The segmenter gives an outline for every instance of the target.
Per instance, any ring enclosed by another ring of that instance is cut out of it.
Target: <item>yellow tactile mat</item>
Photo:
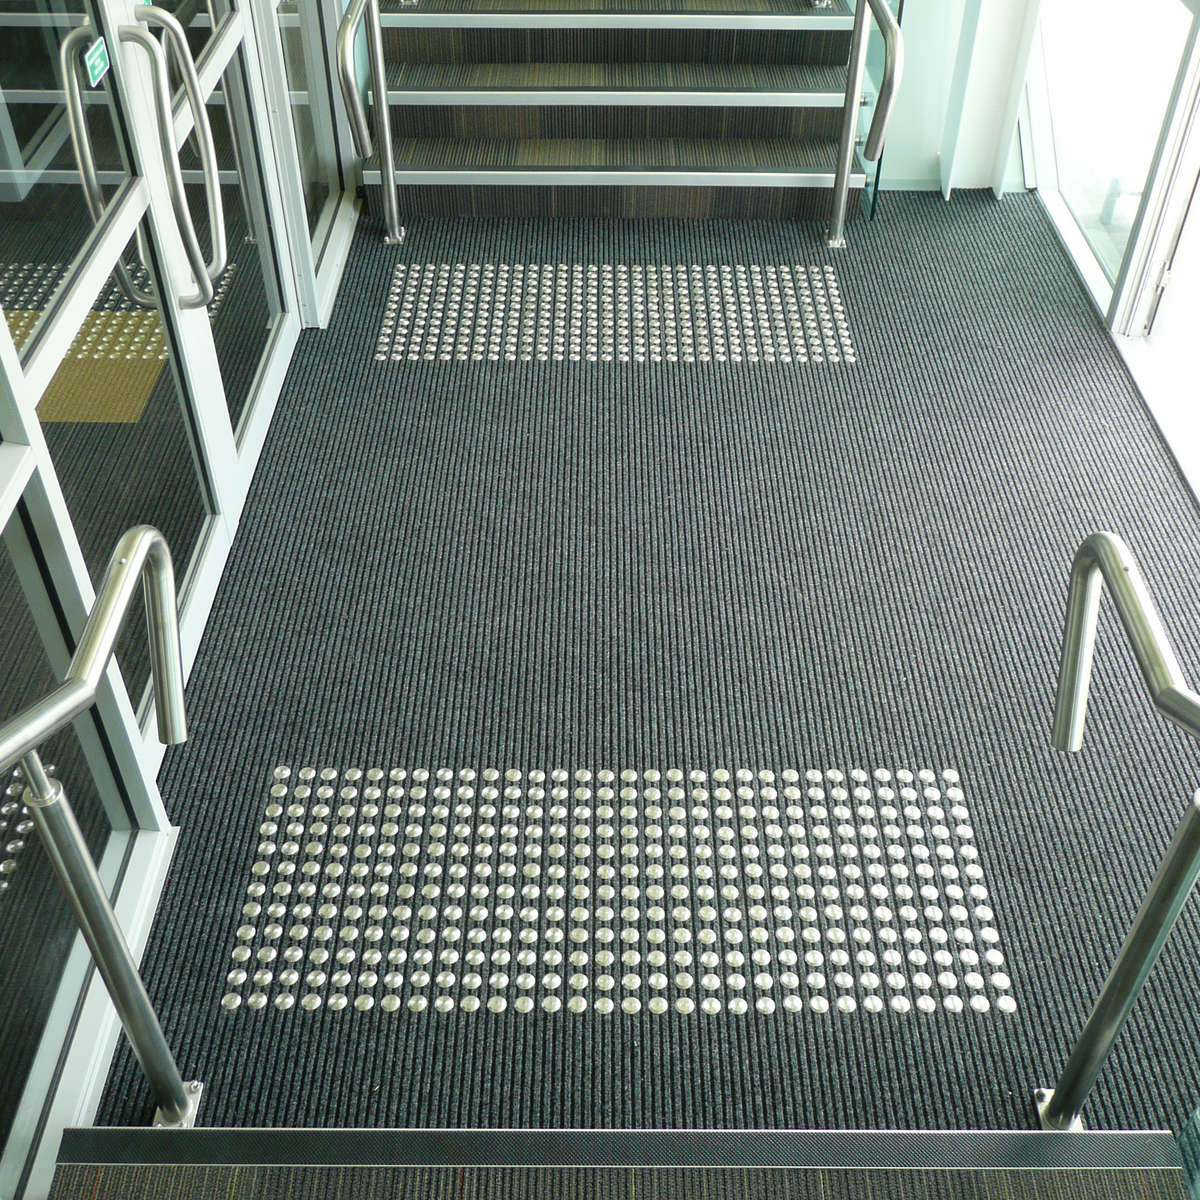
[[[157,312],[94,311],[89,314],[37,407],[42,422],[87,422],[136,423],[140,418],[168,355]],[[9,311],[7,317],[16,343],[21,345],[41,315],[38,311]]]
[[[132,308],[111,283],[96,303],[101,306],[90,312],[39,403],[38,416],[43,423],[67,422],[134,423],[140,420],[168,356],[158,311]],[[58,264],[8,264],[0,267],[0,302],[6,302],[4,314],[17,349],[26,343],[66,267]],[[225,296],[235,263],[230,265],[219,284],[209,315],[214,317]],[[139,285],[146,286],[145,278],[138,278]]]

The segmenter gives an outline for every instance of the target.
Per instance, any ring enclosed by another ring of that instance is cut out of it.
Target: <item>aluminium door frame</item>
[[[1106,319],[1112,332],[1127,336],[1141,336],[1148,332],[1170,264],[1200,167],[1200,0],[1192,5],[1193,22],[1173,91],[1168,114],[1162,128],[1130,241]]]
[[[318,53],[313,40],[324,46],[333,44],[323,7],[305,4],[294,16],[300,31],[314,132],[318,145],[318,162],[329,167],[329,192],[312,235],[309,231],[299,147],[295,132],[278,9],[282,0],[249,0],[262,56],[263,75],[267,101],[275,118],[276,166],[287,185],[283,191],[285,214],[293,249],[290,259],[304,328],[324,328],[328,323],[352,239],[358,207],[351,189],[346,189],[337,131],[338,114],[335,107],[327,57]]]
[[[1171,203],[1169,199],[1176,169],[1200,94],[1200,0],[1178,0],[1193,16],[1173,86],[1171,97],[1162,121],[1133,227],[1115,283],[1111,283],[1059,189],[1051,107],[1049,103],[1041,25],[1033,38],[1024,91],[1029,118],[1030,140],[1038,195],[1091,302],[1109,330],[1116,333],[1133,333],[1137,312],[1144,311],[1146,290],[1156,284]]]

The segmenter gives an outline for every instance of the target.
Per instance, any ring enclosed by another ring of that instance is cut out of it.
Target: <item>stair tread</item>
[[[416,4],[402,0],[381,0],[381,13],[385,15],[417,15],[429,13],[567,13],[665,15],[694,14],[735,14],[810,17],[825,23],[832,19],[850,19],[852,12],[847,0],[833,0],[826,6],[814,8],[804,0],[652,0],[498,0],[420,0]]]
[[[481,91],[576,90],[615,91],[750,91],[767,93],[816,94],[841,99],[845,85],[845,67],[819,64],[729,64],[618,62],[590,63],[586,62],[504,63],[393,63],[388,68],[388,90],[420,91],[461,90]]]
[[[122,1165],[105,1167],[63,1165],[58,1170],[49,1200],[71,1200],[94,1195],[101,1180],[108,1195],[130,1200],[158,1200],[167,1193],[175,1200],[210,1200],[215,1195],[251,1194],[258,1200],[289,1200],[300,1195],[319,1195],[327,1200],[360,1200],[364,1197],[403,1196],[445,1197],[461,1195],[464,1187],[481,1200],[547,1200],[564,1195],[627,1195],[643,1190],[662,1200],[687,1200],[699,1194],[737,1196],[745,1200],[774,1200],[784,1187],[791,1200],[826,1200],[830,1196],[913,1196],[912,1169],[825,1170],[688,1167],[671,1170],[631,1170],[623,1168],[490,1168],[365,1166],[330,1168],[274,1164],[256,1167],[228,1166],[212,1167]],[[984,1168],[920,1174],[922,1200],[959,1200],[967,1194],[977,1200],[1188,1200],[1182,1170],[1142,1169],[1114,1171],[1108,1169],[999,1171]]]
[[[396,138],[394,143],[396,173],[421,170],[588,170],[754,172],[834,172],[838,145],[835,141],[798,141],[794,139],[524,139]]]

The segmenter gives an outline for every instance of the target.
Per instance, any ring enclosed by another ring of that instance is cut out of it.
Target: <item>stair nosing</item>
[[[836,1169],[1038,1169],[1177,1170],[1182,1163],[1175,1139],[1166,1131],[1121,1131],[1099,1132],[863,1130],[361,1129],[217,1129],[174,1130],[111,1127],[65,1130],[57,1159],[61,1163],[110,1163],[236,1165],[358,1165],[498,1167],[515,1166],[672,1167],[701,1166]]]
[[[797,187],[833,189],[834,172],[783,171],[709,168],[699,169],[671,168],[449,168],[396,168],[393,181],[398,185],[460,186],[572,186]],[[858,190],[866,184],[865,172],[851,172],[850,187]],[[379,184],[379,170],[364,171],[364,183],[370,186]]]

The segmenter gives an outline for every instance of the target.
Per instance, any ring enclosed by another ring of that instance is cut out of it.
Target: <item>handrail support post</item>
[[[868,17],[874,17],[884,39],[884,64],[874,113],[863,146],[863,158],[871,163],[879,159],[903,72],[904,48],[900,25],[887,0],[856,0],[841,133],[834,180],[831,216],[825,245],[832,250],[845,247],[845,226],[849,203],[850,179],[853,169],[868,47],[869,31]]]
[[[378,153],[385,221],[385,244],[398,245],[403,241],[405,232],[400,223],[386,74],[384,58],[379,0],[350,0],[338,28],[336,54],[338,75],[356,154],[363,159],[369,158],[374,151]],[[365,20],[369,78],[375,111],[375,134],[373,139],[357,82],[354,48],[358,25]]]
[[[376,116],[376,126],[385,221],[385,244],[398,245],[403,241],[404,231],[400,223],[388,94],[384,56],[379,0],[367,0],[367,46]]]
[[[845,226],[849,203],[850,174],[852,170],[868,46],[868,0],[858,0],[856,5],[849,62],[841,133],[833,187],[832,209],[826,239],[826,246],[831,249],[845,248]]]
[[[20,760],[26,783],[22,800],[37,831],[93,959],[103,979],[137,1059],[152,1088],[157,1104],[154,1125],[165,1128],[189,1128],[194,1125],[203,1087],[199,1081],[183,1081],[61,782],[48,776],[37,752],[31,750]]]
[[[48,738],[95,705],[97,694],[114,654],[116,643],[140,586],[144,596],[158,732],[164,744],[178,744],[187,738],[183,671],[174,576],[169,549],[161,533],[150,526],[136,526],[121,536],[112,554],[62,685],[0,726],[0,773],[19,761],[26,784],[22,797],[78,926],[108,990],[136,1056],[155,1094],[157,1105],[156,1127],[184,1128],[193,1125],[203,1088],[199,1081],[183,1081],[61,782],[51,777],[40,760],[39,747]],[[156,48],[159,42],[137,28]]]
[[[1081,1113],[1088,1096],[1165,943],[1200,873],[1200,792],[1197,792],[1180,824],[1093,1009],[1054,1090],[1040,1089],[1034,1094],[1043,1130],[1082,1129]]]

